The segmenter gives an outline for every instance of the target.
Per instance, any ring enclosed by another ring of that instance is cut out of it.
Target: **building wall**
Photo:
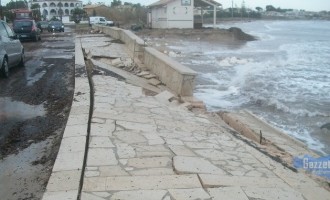
[[[193,8],[194,0],[191,0],[191,4],[189,5],[182,5],[181,0],[176,0],[162,7],[154,8],[151,9],[151,18],[152,28],[193,28],[193,14],[194,10]]]
[[[151,11],[152,28],[167,28],[167,8],[166,6],[164,7],[153,8]]]
[[[79,8],[83,9],[83,6],[82,1],[76,0],[72,0],[64,1],[66,0],[59,1],[39,0],[35,0],[31,1],[33,2],[29,1],[29,6],[30,8],[32,4],[36,4],[36,3],[40,5],[40,11],[41,15],[45,17],[47,21],[54,17],[60,18],[62,16],[68,16],[72,15],[73,10],[78,7]]]

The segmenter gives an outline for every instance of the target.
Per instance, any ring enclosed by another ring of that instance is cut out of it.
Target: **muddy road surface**
[[[41,199],[50,175],[54,161],[56,157],[63,132],[69,113],[73,95],[74,81],[74,27],[66,27],[65,33],[55,33],[55,34],[44,32],[41,36],[42,40],[37,42],[29,41],[23,41],[22,43],[25,49],[25,68],[20,68],[16,67],[11,69],[9,79],[0,78],[0,200],[33,199]]]

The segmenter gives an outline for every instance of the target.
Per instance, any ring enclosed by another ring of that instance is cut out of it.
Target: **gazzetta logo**
[[[308,155],[305,155],[305,156],[301,158],[299,157],[295,157],[294,160],[294,167],[298,169],[301,168],[308,171],[313,172],[311,173],[327,178],[329,181],[330,179],[330,155],[328,156],[316,158],[313,157]]]

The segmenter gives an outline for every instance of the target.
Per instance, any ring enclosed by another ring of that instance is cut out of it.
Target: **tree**
[[[41,18],[40,5],[36,3],[31,5],[32,15],[36,20],[40,20]]]
[[[23,0],[17,1],[13,1],[14,0],[10,1],[10,2],[6,4],[6,8],[7,10],[16,9],[21,9],[28,8],[28,6],[26,5],[28,5],[27,1],[21,1]]]
[[[75,23],[79,23],[80,22],[82,17],[86,16],[86,12],[82,9],[77,7],[73,10],[72,11],[72,16],[74,20]]]
[[[119,0],[113,0],[111,3],[111,7],[114,7],[122,5],[122,2]]]
[[[274,6],[270,5],[267,5],[266,7],[266,11],[276,11],[277,10]]]
[[[260,7],[256,7],[255,9],[259,12],[261,12],[263,9]]]

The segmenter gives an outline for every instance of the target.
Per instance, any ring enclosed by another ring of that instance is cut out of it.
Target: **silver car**
[[[24,49],[21,43],[15,34],[6,22],[0,20],[0,71],[0,75],[7,78],[9,75],[9,68],[13,67],[14,66],[24,66]]]

